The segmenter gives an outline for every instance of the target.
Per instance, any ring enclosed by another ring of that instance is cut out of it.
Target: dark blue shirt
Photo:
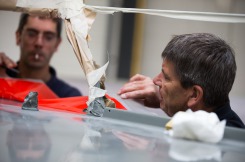
[[[225,118],[226,122],[227,127],[228,126],[241,128],[245,128],[244,124],[237,114],[231,109],[230,104],[228,101],[227,103],[221,106],[216,108],[214,112],[216,113],[220,120],[224,120]]]
[[[65,82],[57,78],[55,69],[51,67],[50,66],[49,72],[50,70],[51,78],[46,84],[57,96],[62,97],[69,97],[80,96],[82,95],[80,91],[77,89],[69,85]],[[9,77],[17,78],[17,73],[14,72],[10,70],[6,70],[7,75],[11,76]],[[17,67],[16,69],[18,69]]]

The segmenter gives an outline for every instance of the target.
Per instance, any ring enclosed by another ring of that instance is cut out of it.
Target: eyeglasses
[[[41,35],[42,42],[43,41],[45,43],[50,43],[56,40],[57,38],[57,34],[51,31],[47,31],[41,32],[35,29],[30,28],[25,30],[24,29],[23,34],[28,37],[29,40],[36,41],[38,40]]]

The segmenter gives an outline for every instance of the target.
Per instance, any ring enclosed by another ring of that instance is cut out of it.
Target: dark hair
[[[235,80],[236,70],[237,69],[233,49],[223,40],[214,35],[206,33],[197,33],[193,34],[187,34],[176,36],[169,42],[167,46],[164,50],[162,54],[163,59],[170,61],[174,64],[175,71],[180,80],[181,84],[185,89],[194,85],[198,85],[203,88],[204,96],[204,102],[205,106],[219,106],[230,100],[229,99],[229,93]]]
[[[24,26],[27,22],[28,18],[30,15],[26,13],[22,13],[20,17],[19,26],[18,24],[17,32],[21,33],[24,27]],[[57,33],[57,37],[59,38],[61,37],[62,25],[62,19],[60,18],[52,18],[53,21],[56,22],[57,26],[56,25]],[[43,16],[42,18],[44,18]]]

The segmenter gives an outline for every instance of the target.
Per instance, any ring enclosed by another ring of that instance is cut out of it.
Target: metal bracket
[[[86,111],[88,115],[91,115],[99,117],[103,116],[104,111],[105,107],[104,97],[103,99],[103,97],[99,97],[97,98],[93,101],[92,101],[88,107],[85,111]],[[95,87],[99,87],[100,89],[100,82],[97,82],[95,85]]]
[[[25,97],[24,102],[22,105],[22,109],[25,110],[39,111],[38,110],[38,97],[37,99],[38,93],[36,92],[29,92],[29,94]]]

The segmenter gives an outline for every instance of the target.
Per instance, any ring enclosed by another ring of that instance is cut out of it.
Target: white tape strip
[[[169,10],[146,9],[128,8],[111,7],[97,6],[85,5],[82,0],[18,0],[16,6],[21,7],[26,7],[45,8],[49,8],[58,9],[62,16],[62,18],[69,18],[78,14],[79,11],[81,11],[81,8],[85,8],[90,9],[99,13],[112,14],[116,12],[133,13],[139,13],[151,15],[160,16],[179,19],[193,20],[202,21],[218,22],[231,23],[245,23],[245,14],[220,13],[208,12],[183,11]]]
[[[94,86],[100,79],[104,74],[105,76],[105,72],[109,63],[109,60],[106,64],[98,69],[95,70],[87,74],[87,78],[89,85],[90,86]]]
[[[70,19],[72,26],[72,28],[75,34],[76,38],[78,42],[79,49],[83,51],[86,56],[86,57],[83,58],[87,60],[85,61],[93,61],[93,58],[86,39],[87,36],[89,31],[89,26],[85,16],[82,11],[81,11],[79,15],[70,18]]]
[[[104,96],[106,92],[106,90],[100,89],[96,87],[93,86],[100,80],[100,79],[104,74],[105,76],[105,72],[109,63],[109,60],[106,64],[98,69],[95,70],[87,74],[87,78],[89,86],[89,99],[87,103],[88,106],[95,98]]]
[[[108,91],[95,87],[89,87],[89,98],[87,102],[86,103],[89,107],[89,104],[97,98],[99,97],[103,97],[106,93]]]
[[[83,7],[84,6],[83,1],[84,0],[54,0],[56,1],[56,5],[61,16],[61,18],[66,19],[64,18],[68,19],[71,18],[80,14]]]
[[[93,11],[108,14],[112,14],[116,12],[133,13],[139,13],[151,15],[167,17],[172,18],[181,19],[192,20],[205,21],[216,22],[235,23],[245,23],[245,14],[236,14],[224,13],[204,12],[186,11],[166,10],[146,9],[126,8],[111,7],[95,6],[86,5],[83,7],[93,10]]]

